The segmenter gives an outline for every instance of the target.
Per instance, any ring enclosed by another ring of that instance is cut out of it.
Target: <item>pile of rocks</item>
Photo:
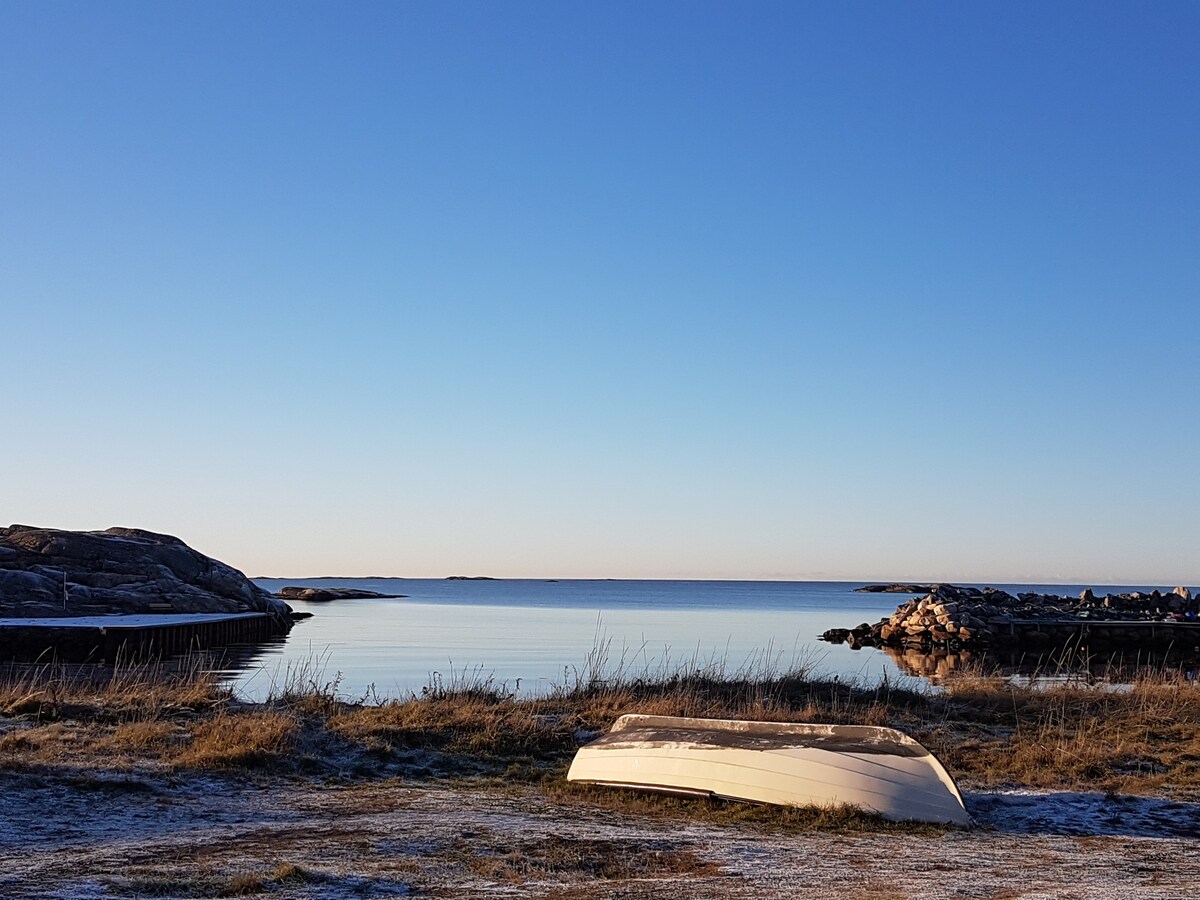
[[[905,601],[891,616],[873,624],[865,623],[851,629],[830,629],[820,639],[836,643],[848,642],[851,646],[932,647],[955,649],[966,646],[1021,642],[1044,643],[1056,638],[1083,634],[1086,624],[1134,622],[1196,622],[1200,599],[1183,586],[1171,592],[1137,592],[1097,597],[1089,588],[1075,598],[1024,592],[1016,597],[1004,590],[935,585],[926,596]]]
[[[996,617],[996,609],[1011,609],[1015,598],[1003,591],[989,589],[985,592],[937,585],[931,593],[920,599],[913,599],[898,607],[891,617],[878,623],[878,641],[889,644],[895,638],[897,643],[917,642],[924,643],[926,638],[936,644],[945,644],[953,640],[963,643],[989,640],[995,635],[989,621]]]

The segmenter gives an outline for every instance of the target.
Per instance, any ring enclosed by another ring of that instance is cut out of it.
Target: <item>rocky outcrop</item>
[[[406,596],[401,594],[386,594],[368,590],[349,588],[310,588],[294,586],[289,586],[280,589],[275,596],[283,601],[327,602],[346,599],[381,599],[402,598]]]
[[[864,623],[849,629],[832,629],[821,635],[821,640],[858,646],[881,646],[929,649],[1016,644],[1038,649],[1072,640],[1088,639],[1095,643],[1134,643],[1175,639],[1167,629],[1127,627],[1138,622],[1146,625],[1180,623],[1195,626],[1200,606],[1187,588],[1179,587],[1171,592],[1134,592],[1097,597],[1089,588],[1075,598],[1035,593],[1009,594],[1003,590],[937,585],[925,596],[904,602],[892,615],[874,624]]]
[[[96,532],[78,532],[18,525],[0,529],[0,617],[52,617],[117,613],[213,613],[266,612],[289,624],[290,606],[254,584],[239,571],[192,549],[176,537],[132,528],[112,528]]]

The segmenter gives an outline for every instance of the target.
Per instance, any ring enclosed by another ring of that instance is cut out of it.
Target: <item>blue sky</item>
[[[862,578],[1155,583],[1200,582],[1197,335],[1200,276],[1200,7],[1190,3],[607,3],[8,3],[0,6],[0,332],[5,369],[0,520],[73,528],[133,525],[168,532],[255,575]]]

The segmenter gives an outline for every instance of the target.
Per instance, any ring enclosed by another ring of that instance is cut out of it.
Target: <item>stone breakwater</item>
[[[1037,649],[1083,640],[1095,646],[1161,645],[1200,640],[1200,599],[1183,586],[1166,593],[1156,591],[1097,596],[1090,588],[1075,598],[1029,593],[1014,596],[1003,590],[936,585],[926,596],[912,599],[898,606],[896,612],[874,624],[864,623],[851,629],[831,629],[820,636],[822,640],[859,647],[919,648],[923,650],[997,646],[1021,646]]]

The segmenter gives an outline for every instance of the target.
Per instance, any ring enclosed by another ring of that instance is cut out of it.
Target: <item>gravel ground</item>
[[[979,827],[940,835],[768,833],[753,827],[684,822],[668,827],[660,820],[524,795],[396,782],[337,787],[297,784],[262,786],[202,777],[64,781],[0,774],[0,896],[15,898],[204,897],[225,895],[328,898],[406,896],[773,898],[1194,898],[1200,895],[1200,804],[1075,793],[973,792],[966,802]]]

